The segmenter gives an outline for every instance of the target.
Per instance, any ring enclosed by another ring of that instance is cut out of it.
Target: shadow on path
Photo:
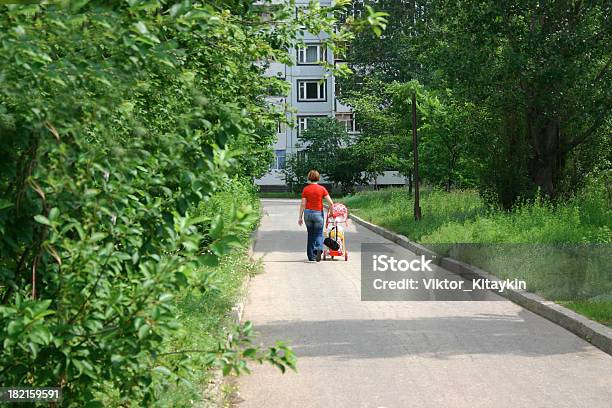
[[[512,316],[492,314],[480,314],[473,316],[463,316],[420,318],[405,320],[380,319],[374,320],[287,321],[279,321],[271,324],[257,325],[256,330],[265,334],[259,338],[266,343],[280,338],[288,340],[298,357],[311,357],[328,356],[346,360],[357,359],[387,358],[408,355],[428,356],[440,359],[477,354],[485,354],[531,356],[544,356],[584,352],[587,344],[564,330],[551,324],[542,325],[541,319],[525,311],[521,311],[518,316]]]

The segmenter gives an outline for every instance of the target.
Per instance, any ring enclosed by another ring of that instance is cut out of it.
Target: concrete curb
[[[500,295],[530,311],[543,317],[564,328],[612,356],[612,329],[593,321],[562,306],[532,293],[524,291],[517,291],[507,289],[503,292],[494,292]],[[423,255],[434,260],[436,264],[449,271],[468,279],[477,278],[483,278],[491,280],[499,280],[498,278],[479,268],[449,257],[442,257],[424,246],[410,240],[406,237],[364,220],[352,214],[349,217],[358,224],[407,249],[419,255]]]

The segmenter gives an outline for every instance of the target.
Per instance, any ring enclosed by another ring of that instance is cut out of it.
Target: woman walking
[[[298,222],[300,226],[305,222],[308,233],[307,242],[307,256],[309,261],[320,261],[323,248],[323,233],[324,221],[323,204],[322,200],[325,199],[329,204],[329,208],[333,208],[333,202],[326,188],[318,184],[320,177],[319,171],[311,170],[308,174],[308,178],[309,184],[303,189]]]

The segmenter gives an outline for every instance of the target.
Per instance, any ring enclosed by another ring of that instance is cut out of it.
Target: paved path
[[[612,407],[612,358],[564,329],[508,301],[450,302],[360,302],[360,244],[366,242],[389,242],[354,223],[347,232],[350,261],[306,263],[305,248],[306,231],[296,223],[298,204],[294,200],[264,200],[264,215],[255,246],[256,256],[263,256],[266,271],[251,281],[245,318],[253,322],[263,344],[270,344],[277,339],[289,340],[298,356],[298,374],[290,372],[284,375],[271,366],[255,366],[252,375],[240,378],[237,406],[241,408],[332,407],[414,408],[437,407],[534,407],[541,408]],[[407,258],[411,253],[395,245],[398,253]]]

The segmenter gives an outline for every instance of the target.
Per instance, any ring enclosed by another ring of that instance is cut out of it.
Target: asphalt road
[[[254,366],[252,375],[239,378],[236,405],[241,408],[254,407],[375,407],[395,408],[412,407],[535,407],[612,408],[612,358],[566,330],[506,300],[454,302],[449,301],[365,302],[360,300],[360,243],[386,243],[406,259],[411,253],[358,225],[350,224],[347,233],[349,261],[307,263],[305,252],[306,230],[297,225],[298,202],[294,200],[264,200],[264,217],[256,239],[255,257],[263,257],[265,273],[252,278],[244,318],[252,321],[264,345],[280,339],[289,341],[298,357],[298,373],[281,374],[279,370],[268,365]],[[436,270],[437,274],[447,274],[442,270]]]

